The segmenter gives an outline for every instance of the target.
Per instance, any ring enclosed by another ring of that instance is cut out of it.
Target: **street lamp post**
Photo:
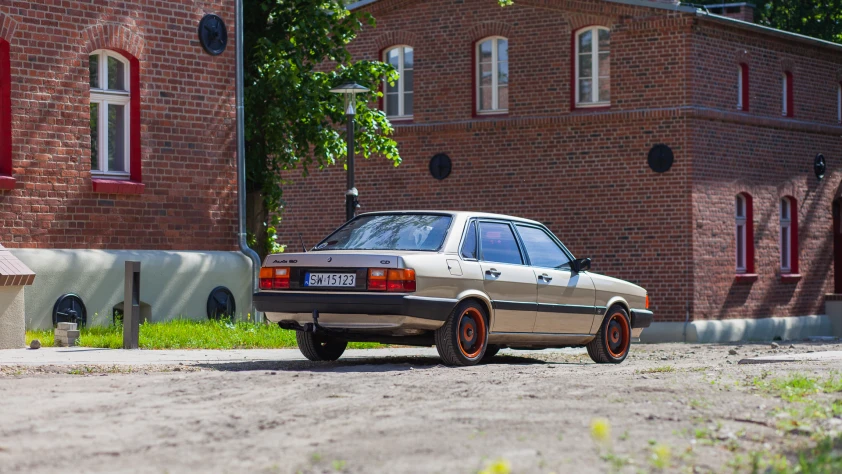
[[[356,112],[356,94],[361,93],[369,92],[369,89],[361,85],[354,83],[347,83],[329,90],[330,92],[338,94],[343,94],[347,121],[347,131],[346,135],[347,149],[347,189],[345,196],[346,220],[350,220],[354,218],[355,212],[358,205],[358,197],[359,193],[355,187],[354,172],[355,144],[355,128],[354,119]]]

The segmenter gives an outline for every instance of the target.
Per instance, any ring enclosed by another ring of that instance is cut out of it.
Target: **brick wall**
[[[223,0],[190,2],[141,0],[130,2],[102,2],[43,0],[37,2],[13,1],[0,5],[0,30],[10,45],[11,67],[12,138],[14,190],[0,191],[0,239],[6,247],[52,248],[236,250],[237,215],[236,178],[234,2]],[[143,193],[138,195],[94,193],[91,179],[88,54],[98,48],[128,51],[140,61],[142,171]],[[213,57],[204,52],[197,38],[197,24],[205,13],[217,13],[228,24],[230,44],[222,56]]]

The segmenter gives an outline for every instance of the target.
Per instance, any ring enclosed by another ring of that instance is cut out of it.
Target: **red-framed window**
[[[384,81],[383,88],[382,109],[391,120],[412,120],[414,111],[414,48],[407,45],[396,45],[383,50],[383,61],[391,65],[399,73],[399,79],[392,85]]]
[[[781,75],[782,89],[782,116],[791,117],[794,115],[793,102],[793,76],[791,72],[787,71]]]
[[[480,116],[484,115],[503,114],[508,113],[509,103],[509,42],[507,38],[500,36],[492,36],[476,41],[474,49],[474,58],[475,70],[473,74],[475,87],[474,96],[474,114]]]
[[[798,254],[798,221],[797,202],[795,198],[790,196],[786,196],[780,200],[780,249],[781,271],[781,276],[793,275],[797,275],[799,271]]]
[[[574,109],[585,108],[605,108],[610,107],[610,29],[603,26],[588,26],[573,32],[572,45],[572,83],[571,87],[572,105]]]
[[[735,270],[738,275],[751,275],[755,274],[754,261],[753,209],[752,197],[747,193],[740,193],[735,198],[735,240],[736,244],[735,261]]]
[[[91,172],[94,192],[134,194],[142,192],[140,125],[141,113],[139,61],[127,52],[118,50],[98,50],[89,55],[91,151]]]
[[[0,190],[10,190],[15,188],[15,180],[13,176],[12,159],[12,129],[11,92],[10,45],[7,41],[0,39]]]
[[[738,110],[749,111],[750,94],[749,79],[749,68],[747,63],[740,63],[737,70],[738,74],[738,83],[737,106]]]

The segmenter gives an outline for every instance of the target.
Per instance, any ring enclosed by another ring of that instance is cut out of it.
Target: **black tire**
[[[488,361],[493,357],[501,350],[501,346],[492,344],[488,344],[486,348],[485,352],[483,356],[482,361]]]
[[[335,361],[343,354],[347,346],[347,342],[331,338],[323,334],[300,331],[296,331],[296,338],[299,349],[306,358],[312,361]]]
[[[488,319],[485,308],[480,304],[469,300],[458,304],[448,318],[444,325],[435,332],[435,344],[438,352],[445,364],[455,366],[471,366],[481,362],[487,350],[488,324]]]
[[[615,305],[611,307],[604,318],[595,338],[587,346],[588,354],[595,363],[611,363],[618,364],[625,360],[629,353],[631,338],[631,327],[629,315],[623,307]]]

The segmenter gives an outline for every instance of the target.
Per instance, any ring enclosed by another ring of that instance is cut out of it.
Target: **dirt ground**
[[[614,366],[593,364],[582,350],[506,354],[473,368],[447,368],[431,357],[384,358],[374,349],[368,359],[323,364],[295,361],[137,367],[0,367],[0,473],[70,472],[101,473],[128,472],[160,473],[209,472],[477,473],[498,460],[516,473],[654,472],[666,465],[665,472],[731,472],[752,450],[787,454],[810,444],[809,432],[788,435],[776,429],[774,409],[784,402],[752,385],[754,377],[782,377],[795,372],[823,376],[842,369],[841,361],[739,365],[740,358],[777,353],[842,350],[842,345],[795,342],[773,350],[769,345],[635,345],[626,363]],[[596,428],[597,434],[611,427],[604,442],[594,438],[594,419],[608,420]]]

